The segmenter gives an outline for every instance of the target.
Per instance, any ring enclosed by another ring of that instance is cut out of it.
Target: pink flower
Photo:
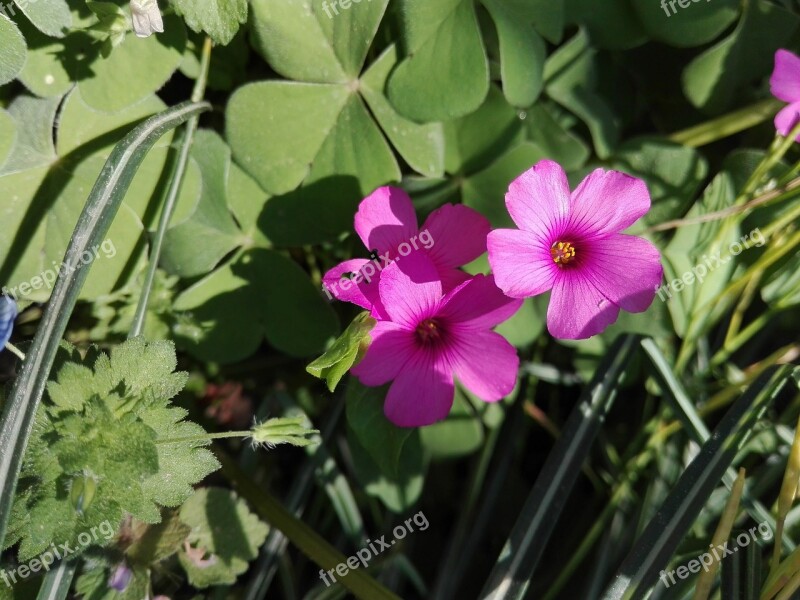
[[[632,312],[643,312],[651,304],[663,273],[658,250],[646,239],[618,233],[634,223],[650,209],[650,196],[643,181],[619,172],[598,169],[587,176],[571,195],[565,171],[555,162],[543,160],[513,181],[506,196],[506,205],[519,230],[503,229],[492,231],[488,238],[489,259],[498,286],[509,296],[519,298],[533,296],[552,290],[547,316],[547,328],[555,338],[584,339],[597,334],[616,321],[620,308]]]
[[[417,218],[411,200],[404,190],[389,186],[379,188],[361,202],[355,217],[355,230],[368,250],[373,253],[373,259],[352,259],[341,263],[327,272],[323,278],[324,285],[329,294],[340,300],[350,302],[369,310],[375,318],[385,318],[386,314],[381,305],[378,283],[382,270],[394,261],[416,252],[425,253],[432,260],[446,292],[467,280],[470,276],[457,268],[474,260],[486,251],[486,236],[491,228],[488,220],[474,210],[462,205],[444,205],[430,214],[421,229],[417,226]],[[357,274],[352,280],[342,279],[348,273]]]
[[[774,122],[777,132],[784,136],[789,134],[800,118],[800,57],[786,50],[780,49],[775,53],[775,67],[770,79],[771,92],[777,99],[790,103],[775,116]],[[800,142],[800,135],[795,139]]]
[[[424,253],[416,253],[392,264],[383,271],[379,283],[379,294],[389,319],[378,322],[371,332],[372,342],[363,360],[352,371],[365,386],[377,386],[393,381],[386,398],[384,412],[389,420],[401,427],[425,426],[446,418],[452,406],[454,394],[454,375],[468,389],[485,401],[497,401],[510,393],[515,384],[519,361],[515,350],[502,336],[490,330],[513,315],[523,302],[509,298],[498,289],[491,276],[477,275],[446,293],[435,265]]]

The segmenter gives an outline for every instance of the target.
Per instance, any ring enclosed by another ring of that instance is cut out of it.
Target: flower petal
[[[770,80],[771,93],[777,98],[786,102],[795,102],[800,101],[800,57],[784,49],[778,49],[775,55],[775,65]]]
[[[568,231],[572,235],[585,238],[619,232],[627,228],[648,212],[651,204],[650,196],[645,183],[641,180],[621,172],[596,169],[585,178],[572,195]]]
[[[357,274],[370,261],[366,259],[353,259],[343,262],[326,272],[322,279],[323,289],[327,295],[341,301],[350,302],[366,309],[372,309],[372,303],[361,287],[354,282],[353,278],[344,277],[347,273]],[[377,279],[372,279],[372,286],[377,296]]]
[[[616,321],[619,313],[619,307],[612,303],[604,296],[576,269],[562,271],[553,288],[547,314],[547,327],[552,336],[561,339],[584,339],[600,333],[607,327]]]
[[[410,198],[405,191],[399,188],[390,186],[384,186],[377,189],[360,203],[359,208],[355,216],[355,230],[369,251],[377,250],[381,254],[389,253],[394,257],[399,244],[409,241],[417,232],[417,220],[413,205]]]
[[[435,312],[442,297],[442,284],[437,271],[431,259],[421,252],[415,252],[406,257],[401,257],[384,269],[381,275],[379,284],[380,296],[384,307],[391,320],[409,329],[415,328],[419,322]]]
[[[416,351],[413,334],[394,323],[387,321],[379,321],[371,331],[370,336],[372,340],[365,356],[351,371],[364,385],[371,386],[382,385],[396,378],[399,372],[412,357]]]
[[[503,336],[491,331],[473,332],[460,336],[453,343],[453,347],[447,352],[448,360],[453,367],[456,376],[470,391],[483,400],[490,402],[499,400],[511,393],[515,385],[520,360],[515,349]]]
[[[488,259],[494,273],[496,284],[507,295],[516,298],[522,298],[538,295],[552,288],[559,270],[552,258],[546,241],[534,234],[527,231],[499,229],[491,232],[488,237]]]
[[[477,258],[486,251],[486,237],[491,229],[489,221],[478,212],[466,206],[447,204],[431,212],[420,231],[425,240],[431,239],[425,246],[429,246],[428,253],[440,271],[449,268],[459,267],[468,263]]]
[[[477,275],[446,295],[437,315],[442,317],[462,331],[480,329],[487,330],[494,327],[513,316],[522,305],[522,299],[513,299],[505,295],[496,285],[492,276]]]
[[[471,279],[472,276],[464,271],[457,269],[448,268],[446,269],[439,270],[439,275],[442,282],[443,292],[446,293],[454,289],[460,285]]]
[[[775,117],[774,124],[777,132],[786,137],[796,125],[800,119],[800,102],[795,102],[788,105],[779,111]],[[800,134],[795,140],[800,141]]]
[[[389,389],[384,406],[384,413],[391,422],[401,427],[417,427],[429,425],[446,418],[451,410],[454,394],[454,387],[452,374],[442,360],[437,360],[434,354],[427,352],[417,352],[411,360],[407,362]]]
[[[607,238],[592,240],[586,249],[585,258],[578,267],[592,285],[611,302],[630,312],[641,312],[647,309],[653,301],[656,289],[661,283],[663,276],[663,270],[658,249],[646,239],[630,235],[616,234]]]
[[[559,164],[549,160],[542,160],[514,180],[510,185],[505,198],[506,205],[510,215],[519,228],[533,233],[551,244],[553,237],[559,234],[566,223],[569,211],[570,188],[565,172]]]

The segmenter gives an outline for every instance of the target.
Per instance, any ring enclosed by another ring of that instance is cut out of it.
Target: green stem
[[[728,358],[764,327],[769,321],[773,317],[781,310],[779,309],[770,308],[761,314],[744,329],[734,337],[719,351],[713,356],[710,362],[711,366],[718,366],[725,362]]]
[[[302,552],[324,570],[333,570],[339,564],[345,563],[347,558],[332,546],[316,532],[288,511],[275,499],[254,482],[249,475],[242,470],[235,460],[216,447],[214,452],[222,466],[222,472],[234,486],[241,496],[249,502],[260,516],[281,533]],[[375,580],[364,569],[354,569],[341,577],[337,576],[338,582],[350,591],[358,600],[400,600],[399,597]]]
[[[195,115],[187,121],[176,166],[170,184],[156,233],[152,241],[151,253],[141,293],[128,337],[133,338],[142,334],[146,318],[147,309],[160,257],[165,236],[175,209],[188,163],[193,139],[199,120],[199,115]],[[200,73],[195,83],[191,98],[193,102],[199,102],[204,96],[209,69],[211,49],[211,39],[206,36],[201,55]]]
[[[24,361],[26,357],[25,354],[14,345],[10,341],[5,344],[6,349],[16,355],[19,359]]]
[[[170,438],[158,440],[154,443],[159,444],[183,443],[204,442],[209,442],[216,439],[237,438],[242,438],[251,436],[253,431],[240,431],[224,432],[174,438]]]
[[[689,147],[699,147],[724,138],[757,125],[771,118],[783,104],[778,101],[770,98],[720,117],[675,133],[669,136],[670,140]]]

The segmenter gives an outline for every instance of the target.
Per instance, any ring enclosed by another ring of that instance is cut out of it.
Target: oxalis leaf
[[[147,523],[158,523],[161,518],[159,506],[178,506],[193,493],[191,486],[219,467],[212,454],[199,446],[208,445],[207,441],[159,444],[161,440],[202,436],[205,432],[200,426],[183,420],[187,412],[169,405],[170,399],[183,388],[187,377],[185,373],[173,373],[176,361],[173,343],[164,341],[147,343],[141,338],[134,338],[115,348],[108,356],[92,348],[83,359],[74,348],[64,343],[60,352],[56,377],[48,383],[48,399],[39,408],[30,445],[24,463],[6,547],[20,541],[19,560],[26,560],[43,551],[53,542],[68,542],[78,551],[86,548],[80,534],[96,528],[103,536],[92,541],[102,545],[113,537],[125,513]]]

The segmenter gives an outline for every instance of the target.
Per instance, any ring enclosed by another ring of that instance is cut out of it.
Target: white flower
[[[131,0],[130,7],[133,24],[133,29],[138,37],[147,37],[156,32],[164,32],[162,18],[158,5],[157,0]]]

